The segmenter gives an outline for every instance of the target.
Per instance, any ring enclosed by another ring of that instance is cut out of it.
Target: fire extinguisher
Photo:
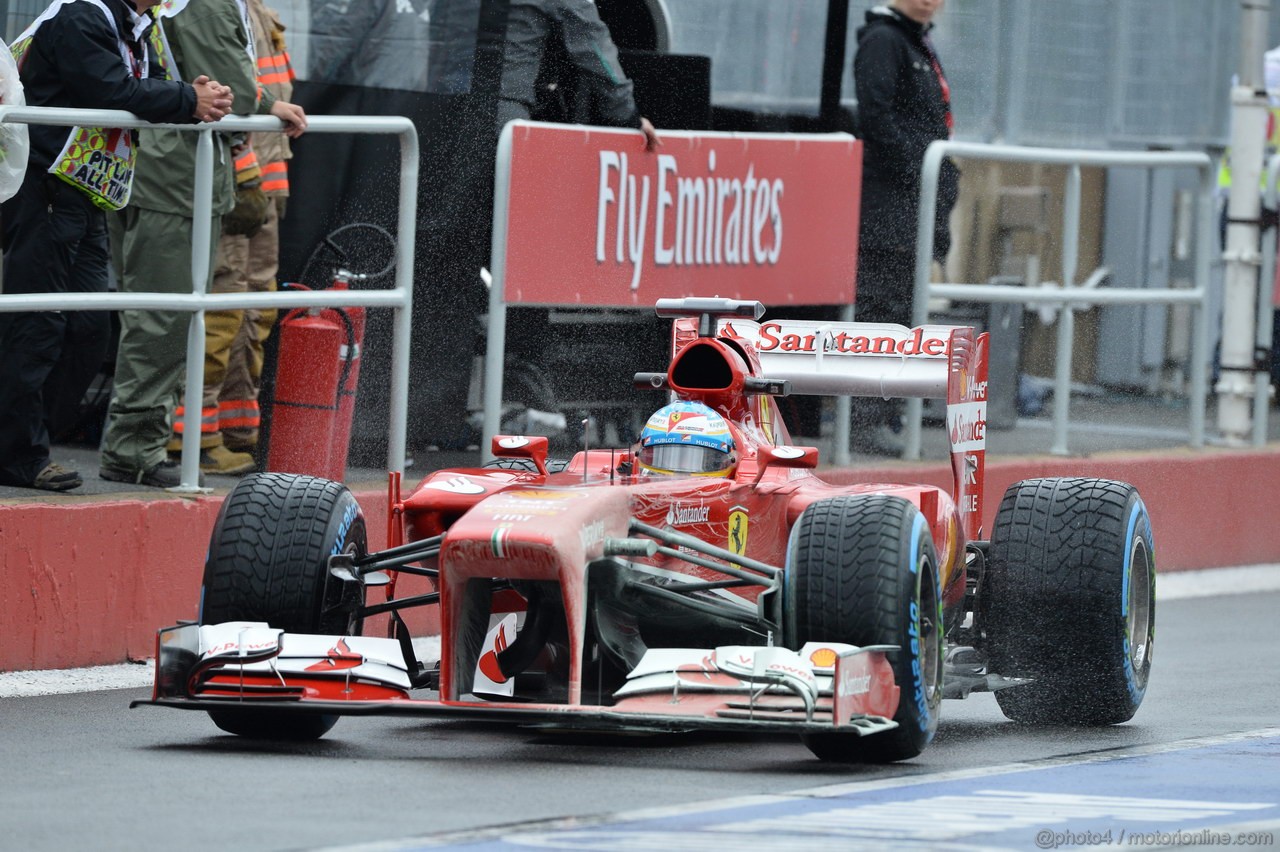
[[[268,471],[302,473],[342,481],[345,475],[365,325],[365,310],[360,307],[340,308],[300,308],[289,312],[280,323],[277,372],[267,464]],[[348,290],[352,282],[368,277],[339,268],[330,289]],[[300,284],[284,284],[287,288],[310,289]]]

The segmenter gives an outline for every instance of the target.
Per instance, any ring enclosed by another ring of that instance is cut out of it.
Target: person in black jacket
[[[920,180],[925,151],[932,141],[950,139],[952,128],[949,88],[940,62],[928,36],[934,14],[943,6],[943,0],[894,0],[887,6],[878,6],[865,13],[866,24],[858,30],[854,68],[859,130],[864,146],[855,319],[859,321],[911,325]],[[886,456],[901,454],[898,400],[860,400],[855,412],[853,447]],[[940,175],[933,259],[944,261],[950,245],[949,217],[956,200],[959,173],[948,158]]]
[[[2,207],[5,293],[106,292],[108,255],[105,211],[127,204],[132,175],[130,152],[136,133],[105,128],[72,128],[34,125],[30,129],[30,157],[22,188]],[[175,123],[218,120],[231,108],[230,90],[202,75],[189,82],[166,81],[148,41],[152,19],[143,13],[159,0],[74,0],[54,3],[13,43],[28,106],[128,110],[149,121]],[[107,343],[109,317],[103,312],[0,313],[0,484],[64,492],[83,483],[79,474],[51,461],[44,402],[47,380],[67,342],[96,349],[99,363]]]

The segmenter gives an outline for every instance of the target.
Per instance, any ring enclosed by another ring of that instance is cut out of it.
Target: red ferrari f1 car
[[[1015,483],[1003,496],[989,540],[982,535],[987,338],[967,328],[778,320],[764,323],[759,302],[685,298],[659,301],[658,314],[675,320],[667,372],[637,374],[636,386],[665,393],[667,401],[629,448],[584,450],[565,462],[549,461],[546,437],[497,436],[487,466],[431,472],[406,496],[391,475],[388,549],[369,553],[362,510],[343,484],[311,477],[270,473],[247,477],[228,495],[216,521],[205,567],[198,620],[159,631],[153,705],[205,710],[224,731],[256,738],[318,738],[343,714],[454,714],[558,729],[681,731],[708,729],[794,732],[822,760],[883,762],[915,757],[934,737],[942,698],[990,690],[1013,720],[1101,725],[1127,721],[1142,702],[1153,656],[1155,564],[1150,520],[1133,486],[1097,479],[1039,479]],[[817,476],[818,450],[793,444],[776,402],[787,394],[945,397],[955,488],[885,483],[834,485]]]

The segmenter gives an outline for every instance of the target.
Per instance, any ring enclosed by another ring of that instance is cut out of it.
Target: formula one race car
[[[206,710],[222,730],[257,738],[309,738],[323,735],[341,714],[458,715],[566,730],[688,731],[706,729],[796,732],[822,760],[882,762],[915,757],[935,735],[941,699],[992,689],[1007,717],[1027,721],[1108,724],[1129,720],[1142,701],[1150,668],[1154,622],[1154,555],[1149,517],[1133,486],[1095,479],[1038,479],[1011,485],[1000,505],[990,541],[982,538],[987,338],[970,329],[783,320],[762,323],[758,301],[660,300],[657,313],[675,319],[668,371],[636,375],[636,386],[665,392],[667,400],[631,448],[583,450],[566,462],[548,461],[546,437],[495,436],[487,466],[431,472],[406,497],[391,474],[388,549],[369,553],[363,512],[344,485],[312,477],[269,473],[246,478],[228,495],[216,522],[205,567],[199,621],[159,631],[155,693],[149,705]],[[793,445],[775,399],[786,394],[945,396],[955,490],[905,484],[834,485],[816,476],[817,449]]]

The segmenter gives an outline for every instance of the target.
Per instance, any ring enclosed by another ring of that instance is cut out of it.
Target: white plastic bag
[[[29,150],[28,128],[26,124],[3,122],[0,126],[0,202],[7,200],[17,193],[22,183],[27,165]],[[11,106],[25,106],[25,98],[17,66],[8,47],[0,42],[0,77],[0,104]]]

